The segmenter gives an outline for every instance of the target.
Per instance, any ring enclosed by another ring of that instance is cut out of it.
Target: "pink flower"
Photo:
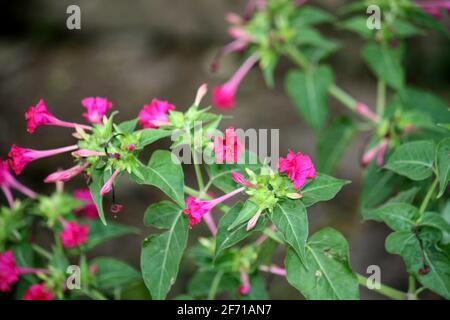
[[[388,138],[384,138],[372,148],[364,153],[361,159],[361,165],[364,166],[368,165],[374,158],[378,158],[377,159],[376,161],[378,166],[383,166],[384,162],[384,156],[386,151],[387,151],[389,144],[389,140]]]
[[[66,127],[74,128],[78,127],[89,130],[92,129],[91,127],[79,124],[63,121],[56,118],[53,114],[48,111],[43,99],[41,99],[35,107],[30,106],[28,110],[25,114],[25,118],[27,123],[27,131],[31,134],[33,134],[37,128],[44,125],[48,125]]]
[[[85,216],[87,219],[94,220],[98,218],[98,211],[92,197],[91,193],[89,189],[78,189],[73,194],[74,198],[84,203],[83,204],[83,205],[79,207],[74,210],[74,214],[78,216]]]
[[[11,251],[7,251],[0,254],[0,292],[8,292],[11,290],[11,286],[19,280],[19,271],[15,263],[14,257]]]
[[[214,137],[214,150],[216,158],[216,163],[237,163],[239,156],[244,152],[244,147],[239,141],[236,135],[234,128],[231,127],[225,130],[224,137]]]
[[[97,157],[106,156],[106,153],[93,150],[81,149],[82,150],[78,150],[72,153],[73,156],[78,157],[86,158],[89,157]]]
[[[47,183],[66,182],[70,180],[72,178],[82,173],[87,168],[89,164],[87,163],[86,163],[82,165],[77,165],[69,169],[62,171],[58,171],[49,175],[49,176],[45,178],[44,182]]]
[[[12,194],[11,189],[15,189],[25,195],[33,199],[37,197],[36,193],[26,187],[16,180],[14,176],[10,173],[8,162],[0,159],[0,187],[4,193],[10,206],[13,207],[14,201]]]
[[[88,111],[82,114],[88,122],[95,124],[102,123],[103,117],[107,114],[108,110],[112,108],[112,103],[105,98],[99,97],[87,97],[82,100],[81,103],[84,108]]]
[[[162,101],[157,99],[153,99],[150,104],[144,105],[140,112],[138,117],[139,119],[139,124],[144,128],[148,129],[157,128],[161,126],[170,124],[167,115],[170,110],[175,110],[176,107],[167,101]]]
[[[217,108],[224,109],[228,109],[234,107],[235,103],[235,96],[239,86],[241,82],[252,67],[256,64],[259,59],[257,55],[253,54],[248,58],[230,79],[224,84],[220,86],[213,88],[213,103]]]
[[[0,291],[6,292],[10,292],[10,287],[19,280],[19,276],[23,274],[29,274],[46,273],[49,271],[41,269],[17,267],[15,263],[14,255],[13,255],[12,251],[7,251],[0,254]]]
[[[220,197],[209,201],[205,200],[199,200],[193,197],[188,197],[186,200],[186,208],[183,212],[187,215],[189,215],[189,223],[190,227],[197,224],[201,222],[203,216],[210,212],[214,207],[237,194],[243,191],[246,189],[242,187]]]
[[[250,187],[255,188],[256,186],[256,185],[246,180],[243,175],[237,172],[234,171],[230,174],[232,175],[232,179],[237,183],[247,187]]]
[[[315,168],[309,156],[303,155],[300,151],[296,154],[290,150],[286,158],[280,158],[279,163],[279,171],[282,173],[286,173],[292,182],[293,182],[296,189],[300,189],[306,182],[307,179],[314,179],[316,176]]]
[[[18,176],[27,164],[35,160],[59,154],[76,150],[79,147],[76,145],[55,149],[49,150],[36,150],[25,148],[18,147],[14,144],[11,148],[8,156],[11,158],[9,163],[11,167]]]
[[[248,274],[242,269],[240,271],[241,285],[238,289],[238,294],[243,295],[248,295],[250,291],[250,283]]]
[[[450,13],[450,1],[446,0],[430,0],[428,1],[416,1],[416,5],[429,14],[435,17],[436,18],[441,18],[441,10],[447,10],[448,13]]]
[[[357,113],[363,117],[364,117],[374,122],[378,122],[379,120],[379,119],[378,115],[373,112],[368,106],[361,102],[357,102],[356,107],[355,105],[356,111]]]
[[[52,292],[46,290],[45,287],[45,283],[40,283],[42,284],[31,285],[25,293],[23,299],[26,300],[54,300],[54,296]]]
[[[88,235],[89,227],[86,225],[78,225],[75,221],[67,222],[62,219],[61,218],[61,222],[64,228],[60,235],[62,243],[65,248],[71,248],[78,247],[83,244],[88,240]]]
[[[111,191],[113,185],[115,180],[120,172],[120,170],[116,169],[111,176],[103,186],[100,191],[100,194],[102,197]]]

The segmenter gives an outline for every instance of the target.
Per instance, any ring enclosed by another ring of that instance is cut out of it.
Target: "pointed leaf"
[[[143,241],[141,255],[141,264],[142,276],[147,287],[153,299],[158,300],[164,299],[175,281],[177,276],[180,262],[187,243],[188,231],[188,223],[187,216],[182,213],[182,209],[179,208],[178,215],[174,216],[171,222],[169,230],[159,235],[152,235]]]
[[[101,257],[92,260],[91,264],[96,266],[97,270],[95,274],[96,287],[102,290],[109,290],[119,288],[127,287],[134,282],[141,281],[141,277],[138,271],[126,263],[122,261],[112,258]]]
[[[308,221],[306,209],[302,202],[297,200],[287,200],[277,204],[274,209],[272,214],[270,216],[271,221],[276,227],[278,231],[282,234],[284,239],[298,255],[303,262],[305,258],[305,249],[308,236]]]
[[[328,227],[317,232],[309,239],[306,254],[306,266],[300,262],[299,258],[292,249],[289,249],[286,260],[287,281],[304,295],[306,299],[315,300],[333,299],[344,300],[351,300],[359,298],[358,280],[356,276],[350,268],[349,263],[348,243],[340,233]]]
[[[442,196],[447,186],[450,179],[450,138],[446,138],[439,142],[437,147],[436,158],[436,166],[437,176],[439,180],[439,197]]]
[[[292,71],[288,73],[285,82],[285,87],[288,94],[291,98],[305,121],[317,132],[318,132],[322,129],[327,117],[328,111],[328,90],[333,82],[333,75],[331,69],[326,66],[321,66],[315,70],[311,69],[306,73],[302,71]]]
[[[351,182],[346,180],[341,180],[321,173],[317,173],[316,178],[308,181],[305,185],[301,190],[303,196],[301,200],[306,207],[309,207],[316,203],[320,201],[327,201],[333,199],[343,186]]]
[[[389,158],[385,168],[386,168],[398,174],[403,175],[412,180],[418,181],[423,180],[431,176],[433,172],[433,164],[435,156],[435,144],[431,141],[414,141],[399,146]]]

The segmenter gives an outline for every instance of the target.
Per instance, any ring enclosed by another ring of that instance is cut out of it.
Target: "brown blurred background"
[[[225,81],[240,64],[240,56],[234,55],[225,58],[218,73],[212,74],[209,67],[216,52],[228,40],[224,16],[228,11],[243,12],[245,0],[147,0],[124,1],[116,0],[13,0],[2,4],[0,38],[0,155],[4,157],[12,143],[37,149],[49,149],[73,143],[70,130],[58,128],[41,128],[33,135],[27,135],[23,115],[27,107],[44,98],[50,111],[67,121],[82,121],[80,100],[87,96],[104,96],[113,102],[114,108],[120,111],[119,120],[127,120],[135,117],[143,104],[155,97],[168,100],[183,111],[192,103],[197,87],[204,82],[213,85]],[[407,279],[403,263],[398,256],[387,254],[384,249],[384,239],[390,231],[384,226],[373,222],[362,223],[358,213],[358,202],[361,185],[361,170],[358,159],[368,137],[359,134],[353,141],[337,170],[337,176],[353,181],[332,201],[314,206],[310,211],[311,232],[326,225],[333,226],[345,234],[350,243],[351,264],[356,271],[364,274],[368,265],[377,264],[382,268],[382,282],[400,289],[406,289]],[[266,88],[260,73],[256,69],[245,79],[238,94],[238,106],[228,114],[235,119],[223,121],[224,128],[230,125],[240,128],[280,128],[280,150],[283,155],[290,148],[315,156],[314,138],[283,91],[283,75],[292,66],[283,59],[276,72],[277,86],[273,89]],[[430,32],[426,37],[410,39],[407,44],[406,61],[409,83],[430,89],[448,101],[450,100],[450,49],[448,40],[435,32]],[[143,213],[148,205],[165,198],[157,189],[135,186],[124,177],[117,191],[119,201],[125,205],[125,210],[117,218],[118,222],[138,226],[142,231],[142,236],[128,236],[101,246],[91,256],[109,255],[125,259],[139,267],[140,241],[151,231],[142,225]],[[328,61],[334,68],[337,82],[356,97],[370,105],[374,105],[376,88],[374,79],[363,64],[359,56],[359,50],[363,42],[355,35],[345,32],[339,32],[330,25],[321,28],[325,35],[340,39],[343,48]],[[42,179],[58,168],[67,168],[70,164],[70,157],[66,155],[38,161],[30,165],[19,179],[36,190],[50,192],[53,186],[44,185]],[[270,296],[275,299],[297,299],[302,297],[284,279],[273,278],[270,283]],[[195,270],[189,258],[185,258],[176,284],[169,297],[173,297],[185,290],[187,279]],[[66,27],[66,7],[77,3],[81,8],[81,30],[70,31]],[[309,1],[333,13],[347,1],[341,0]],[[208,235],[206,228],[202,226],[191,232],[190,243],[194,244],[198,235]],[[336,115],[346,112],[336,101],[330,100],[331,112]],[[362,299],[382,299],[375,293],[361,288]],[[191,168],[185,167],[186,183],[196,187]],[[67,185],[68,191],[82,186],[82,179],[76,179]],[[168,141],[158,143],[154,148],[168,148]],[[282,263],[283,253],[278,253],[277,262]],[[423,297],[434,298],[434,294],[428,293]]]

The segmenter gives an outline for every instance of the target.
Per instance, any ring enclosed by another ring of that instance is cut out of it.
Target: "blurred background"
[[[71,131],[53,127],[42,127],[33,135],[27,134],[23,115],[27,108],[44,98],[49,109],[61,119],[78,122],[83,121],[80,101],[86,96],[103,96],[108,98],[120,112],[119,121],[135,118],[141,107],[155,97],[168,100],[184,111],[193,101],[196,90],[201,83],[207,82],[211,86],[227,80],[241,62],[238,55],[224,57],[219,72],[211,73],[210,65],[219,48],[229,41],[224,16],[229,11],[243,13],[246,0],[137,0],[131,1],[109,0],[15,0],[2,3],[0,38],[0,156],[5,157],[12,143],[37,149],[48,149],[72,144]],[[358,160],[368,138],[359,134],[353,141],[337,170],[336,177],[352,180],[352,184],[345,187],[333,201],[314,206],[309,212],[311,232],[329,224],[342,231],[350,243],[351,264],[354,270],[364,275],[369,265],[376,264],[381,267],[383,283],[405,290],[407,286],[407,277],[401,257],[385,253],[384,239],[390,232],[384,225],[371,222],[362,223],[358,213],[358,201],[361,188],[361,169]],[[292,65],[282,60],[276,72],[276,85],[274,89],[267,89],[259,71],[251,72],[240,88],[235,109],[226,113],[234,118],[223,122],[223,127],[280,129],[280,153],[285,154],[288,148],[310,154],[314,160],[315,146],[313,134],[301,120],[295,108],[283,91],[283,75]],[[408,39],[406,57],[408,83],[429,89],[450,102],[450,48],[448,40],[435,32],[428,32],[427,37]],[[164,194],[153,188],[133,185],[124,176],[116,192],[119,202],[125,205],[125,210],[115,219],[121,223],[137,226],[142,230],[141,236],[128,236],[98,247],[90,256],[113,256],[124,259],[139,268],[140,241],[152,231],[142,225],[142,217],[147,206],[164,198]],[[321,30],[325,35],[340,39],[343,48],[328,61],[334,68],[337,82],[358,99],[370,105],[375,105],[376,83],[360,59],[359,51],[363,42],[357,36],[326,25]],[[53,187],[41,182],[50,172],[70,166],[70,156],[65,155],[34,162],[26,168],[19,180],[36,190],[51,192]],[[282,278],[272,277],[268,280],[270,296],[274,299],[298,299],[302,296]],[[188,278],[196,271],[187,256],[183,261],[178,279],[169,297],[173,297],[185,291]],[[67,30],[66,25],[66,9],[71,3],[81,6],[81,30]],[[308,1],[332,13],[348,1],[338,0]],[[190,244],[196,243],[198,236],[208,236],[208,230],[202,225],[191,232]],[[196,187],[192,168],[187,165],[185,169],[186,184]],[[338,115],[347,112],[336,101],[330,100],[331,112]],[[382,299],[375,293],[361,288],[362,299]],[[77,178],[65,187],[71,191],[83,186],[82,178]],[[168,148],[168,140],[154,144],[153,149]],[[281,265],[284,257],[280,251],[276,262]],[[437,298],[432,293],[424,293],[424,298]],[[446,16],[442,22],[449,26]],[[217,221],[220,216],[218,211],[215,215]]]

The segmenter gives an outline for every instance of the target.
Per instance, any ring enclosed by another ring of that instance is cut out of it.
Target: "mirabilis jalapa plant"
[[[450,298],[450,252],[449,248],[450,224],[450,202],[446,191],[450,175],[450,114],[448,105],[429,92],[408,86],[402,64],[405,48],[404,39],[423,34],[426,28],[435,29],[448,38],[449,34],[437,20],[450,9],[448,1],[389,1],[385,0],[357,1],[343,8],[340,13],[345,17],[338,22],[329,13],[305,4],[306,1],[251,1],[245,16],[228,14],[226,18],[230,24],[229,33],[234,40],[222,49],[221,53],[243,52],[247,59],[230,80],[213,91],[213,102],[218,108],[227,109],[234,107],[239,84],[251,67],[259,64],[268,85],[273,86],[273,72],[280,58],[287,57],[296,65],[285,77],[285,88],[305,122],[310,125],[317,137],[317,169],[325,173],[332,174],[355,133],[359,131],[371,131],[372,137],[361,157],[364,177],[360,211],[363,219],[384,222],[394,231],[386,240],[386,251],[403,257],[409,276],[409,285],[407,294],[382,289],[378,291],[394,299],[417,299],[420,292],[428,289],[446,298]],[[377,98],[375,111],[365,103],[354,98],[335,83],[331,68],[322,62],[341,46],[338,42],[323,37],[315,26],[322,23],[332,23],[340,29],[355,32],[367,41],[360,54],[377,80]],[[299,255],[295,256],[291,251],[286,260],[287,280],[307,298],[347,298],[349,291],[339,285],[344,280],[340,277],[335,281],[329,277],[327,285],[321,286],[306,276],[306,272],[299,272],[304,266]],[[348,116],[328,120],[328,95],[359,117],[358,121]],[[381,28],[372,30],[367,27],[367,7],[375,5],[382,14]],[[345,254],[346,242],[341,238],[341,253]],[[219,67],[220,54],[212,67]],[[316,244],[315,234],[307,241]],[[417,289],[417,280],[422,286]]]
[[[113,104],[105,98],[95,97],[83,99],[82,104],[86,111],[83,115],[89,124],[80,124],[62,121],[50,112],[42,100],[26,112],[27,130],[33,134],[41,125],[52,125],[74,129],[74,145],[44,151],[12,146],[8,162],[2,162],[1,186],[10,207],[2,208],[0,219],[0,291],[14,290],[16,298],[35,299],[73,299],[80,295],[95,299],[126,298],[129,284],[143,279],[152,299],[164,299],[175,281],[191,229],[204,221],[212,236],[200,238],[188,254],[198,267],[181,298],[214,299],[218,293],[226,292],[234,299],[268,299],[261,272],[283,276],[308,299],[359,299],[358,284],[367,285],[366,278],[351,271],[347,240],[337,231],[328,227],[309,235],[307,208],[318,202],[331,200],[348,181],[330,176],[355,130],[368,128],[375,133],[360,162],[366,166],[361,211],[364,218],[384,222],[395,231],[386,241],[387,251],[402,255],[410,275],[408,294],[381,284],[377,292],[394,299],[416,298],[420,290],[429,289],[447,298],[450,296],[448,203],[444,195],[449,178],[448,110],[444,103],[430,94],[406,87],[401,66],[402,38],[422,32],[411,21],[422,25],[440,27],[421,8],[409,1],[402,1],[395,5],[388,1],[376,1],[388,18],[381,30],[368,33],[357,18],[351,18],[338,26],[360,32],[369,42],[362,56],[379,79],[377,112],[352,97],[334,84],[331,69],[320,62],[339,47],[336,43],[323,37],[314,27],[315,23],[333,22],[332,16],[301,1],[276,0],[270,1],[250,1],[245,16],[228,15],[234,40],[220,52],[244,51],[248,53],[243,64],[228,82],[212,89],[213,105],[226,110],[234,106],[239,85],[253,66],[258,62],[269,85],[273,83],[272,73],[280,56],[288,57],[299,66],[286,76],[286,88],[305,120],[318,133],[318,158],[314,161],[307,155],[289,150],[274,169],[263,161],[252,161],[256,157],[242,145],[232,127],[221,133],[217,130],[223,117],[199,107],[207,89],[206,84],[200,87],[191,107],[182,113],[170,102],[154,99],[142,108],[136,119],[115,124],[116,112],[109,113]],[[158,187],[170,199],[149,206],[144,215],[144,224],[162,230],[145,238],[141,252],[141,274],[123,262],[112,258],[98,258],[88,262],[85,253],[101,242],[136,230],[110,222],[103,208],[104,197],[111,195],[113,202],[110,211],[114,214],[121,212],[124,206],[116,202],[114,190],[125,173],[137,184]],[[18,175],[32,161],[69,152],[74,160],[74,167],[50,174],[44,181],[57,184],[56,192],[49,196],[39,195],[20,184],[9,171],[9,167]],[[172,136],[172,150],[189,145],[197,180],[196,187],[185,185],[182,165],[171,151],[155,150],[147,163],[139,154],[153,142]],[[350,118],[339,118],[327,126],[327,97],[328,93],[362,118],[364,123],[356,123]],[[36,223],[55,232],[55,242],[50,251],[34,244],[32,229]],[[77,257],[81,272],[81,291],[68,289],[66,279],[68,261]],[[77,176],[84,177],[89,189],[70,195],[63,191],[62,185]],[[273,265],[272,256],[280,245],[288,250],[284,266]],[[21,202],[14,200],[10,189],[16,189],[31,199]],[[205,174],[200,166],[199,155],[211,154],[214,161],[204,163]],[[349,8],[348,14],[368,6],[362,2]],[[394,93],[385,107],[387,85]],[[216,226],[214,216],[220,211],[224,213]],[[221,191],[224,195],[214,195],[211,187]],[[423,285],[416,289],[416,279]]]

